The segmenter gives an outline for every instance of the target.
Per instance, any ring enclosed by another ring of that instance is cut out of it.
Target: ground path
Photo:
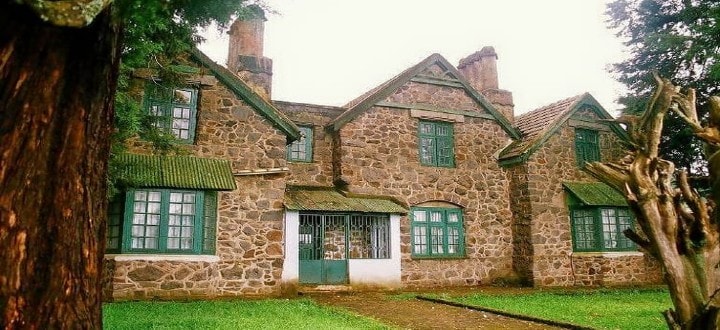
[[[402,299],[395,297],[398,293],[370,292],[335,292],[305,294],[321,304],[342,308],[358,314],[370,317],[389,325],[405,329],[524,329],[528,330],[543,329],[560,329],[548,325],[506,317],[490,313],[414,299]]]

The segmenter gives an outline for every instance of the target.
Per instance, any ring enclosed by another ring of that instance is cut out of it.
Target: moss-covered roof
[[[581,203],[588,206],[626,206],[628,205],[625,198],[620,193],[604,183],[598,182],[591,183],[585,182],[564,182],[563,185],[567,191]]]
[[[208,190],[235,190],[236,186],[229,161],[225,160],[202,158],[187,156],[167,156],[124,154],[119,157],[120,168],[119,173],[122,182],[134,187],[154,187]]]
[[[457,69],[439,54],[432,54],[421,62],[407,69],[396,76],[372,89],[345,105],[347,110],[330,123],[329,127],[336,131],[344,125],[376,104],[384,100],[402,86],[431,66],[437,64],[453,76],[471,98],[485,109],[511,137],[516,138],[520,137],[519,133],[501,113],[477,91],[476,91]]]
[[[346,192],[339,191],[331,187],[289,186],[286,192],[284,204],[286,208],[290,210],[307,211],[325,211],[348,212],[381,213],[392,213],[407,214],[407,209],[391,199],[378,196],[370,196],[352,195]]]
[[[252,106],[263,116],[267,119],[277,128],[285,134],[291,140],[296,140],[300,139],[301,134],[298,127],[288,118],[271,104],[270,102],[256,93],[244,82],[235,74],[226,68],[219,65],[213,61],[201,51],[194,47],[190,52],[193,57],[202,64],[209,68],[212,73],[216,76],[218,80],[224,84],[238,96]]]

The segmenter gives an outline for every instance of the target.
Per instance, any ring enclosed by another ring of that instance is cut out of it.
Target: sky
[[[621,61],[625,56],[622,43],[607,26],[605,13],[606,0],[290,0],[265,0],[276,13],[269,14],[265,27],[264,53],[273,60],[273,100],[340,106],[416,64],[434,53],[439,53],[454,65],[462,58],[488,45],[493,46],[498,55],[499,88],[513,92],[516,115],[588,91],[611,113],[616,114],[619,107],[615,102],[624,87],[615,81],[607,70],[610,64]],[[210,28],[206,34],[207,42],[199,47],[213,59],[224,66],[227,56],[227,35]]]

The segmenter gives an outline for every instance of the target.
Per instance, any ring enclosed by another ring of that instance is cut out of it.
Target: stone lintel
[[[290,169],[287,167],[283,167],[279,168],[268,168],[254,169],[240,170],[233,173],[234,176],[242,176],[255,175],[276,174],[289,173]]]
[[[608,126],[609,122],[607,123],[600,122],[575,118],[570,118],[568,121],[569,126],[573,127],[586,128],[601,131],[612,131]]]
[[[117,261],[170,261],[193,262],[218,262],[220,258],[214,255],[172,255],[150,254],[106,254],[104,258]]]
[[[643,257],[645,254],[639,251],[616,251],[614,252],[572,252],[572,257],[597,257],[610,258],[631,257]]]
[[[419,75],[410,79],[410,81],[415,82],[424,83],[433,85],[444,86],[459,88],[463,88],[464,86],[459,80],[453,79],[443,78],[425,75]]]
[[[464,122],[464,116],[456,114],[447,113],[424,110],[414,109],[410,109],[410,116],[414,118],[418,118],[422,119],[442,121],[449,122],[453,122],[460,123]]]
[[[424,104],[405,104],[393,102],[382,101],[375,104],[379,106],[394,108],[407,109],[424,110],[434,112],[446,113],[459,115],[467,117],[483,118],[485,119],[496,120],[493,116],[487,113],[480,113],[476,111],[472,110],[460,110],[441,108],[432,105]]]

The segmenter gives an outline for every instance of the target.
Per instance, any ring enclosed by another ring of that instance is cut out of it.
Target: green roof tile
[[[583,204],[590,206],[628,206],[625,198],[618,192],[606,184],[598,182],[593,183],[581,182],[564,182],[563,184],[566,189]]]
[[[166,156],[126,154],[120,156],[119,160],[121,165],[120,176],[128,185],[136,187],[160,187],[205,190],[235,190],[236,186],[229,161],[188,156]]]
[[[330,187],[306,187],[292,186],[287,189],[285,196],[285,207],[290,210],[309,211],[326,211],[349,212],[382,213],[392,213],[407,214],[407,209],[396,202],[386,198],[374,196],[368,196],[350,195]]]

